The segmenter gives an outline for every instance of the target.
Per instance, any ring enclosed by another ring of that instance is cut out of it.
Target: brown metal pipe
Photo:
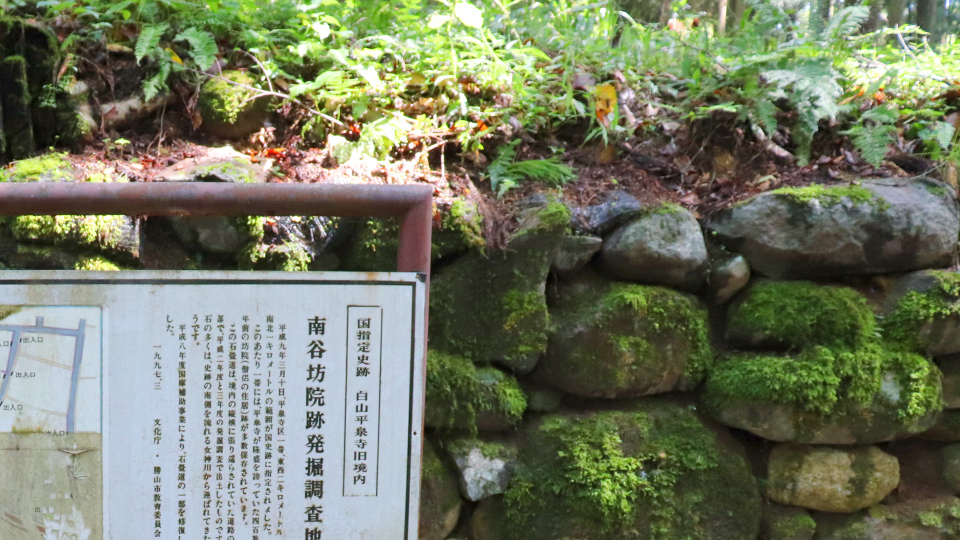
[[[0,215],[52,215],[56,214],[107,215],[121,214],[128,215],[322,215],[352,217],[381,216],[402,216],[432,195],[432,186],[409,185],[405,186],[330,184],[243,184],[221,183],[61,183],[0,183]]]
[[[88,183],[50,182],[46,183],[0,183],[0,215],[126,215],[199,216],[282,215],[364,217],[375,216],[400,217],[400,237],[397,270],[419,272],[429,276],[433,186],[420,185],[288,184],[178,183]]]

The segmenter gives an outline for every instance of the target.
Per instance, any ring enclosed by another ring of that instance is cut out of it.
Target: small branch
[[[224,77],[203,72],[199,70],[187,67],[186,70],[205,76],[221,80],[233,85],[255,92],[255,95],[245,99],[243,103],[264,97],[278,97],[282,99],[287,100],[301,107],[309,112],[341,127],[346,127],[344,123],[309,106],[305,103],[287,94],[275,91],[267,91],[233,81]]]

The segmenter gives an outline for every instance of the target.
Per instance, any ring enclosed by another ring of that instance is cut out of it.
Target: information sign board
[[[416,539],[422,432],[425,283],[416,273],[118,272],[111,273],[14,271],[0,274],[0,534],[4,540],[119,540],[155,538],[163,540],[241,540]]]

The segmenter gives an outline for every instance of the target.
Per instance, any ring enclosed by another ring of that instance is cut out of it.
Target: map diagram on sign
[[[101,424],[102,361],[101,357],[102,317],[101,308],[85,306],[0,306],[0,433],[102,433]]]

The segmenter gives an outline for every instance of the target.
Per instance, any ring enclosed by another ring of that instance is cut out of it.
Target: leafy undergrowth
[[[64,54],[57,68],[57,86],[74,87],[81,80],[101,103],[134,95],[172,96],[172,104],[121,130],[100,133],[84,159],[112,160],[131,177],[148,181],[158,169],[203,150],[193,145],[219,143],[205,138],[196,104],[201,83],[227,69],[245,70],[276,110],[270,124],[234,146],[271,165],[278,181],[431,182],[444,192],[482,196],[490,213],[510,219],[514,202],[543,189],[562,189],[566,198],[589,204],[611,188],[623,189],[646,201],[675,201],[703,215],[753,194],[783,186],[850,181],[862,176],[908,176],[929,173],[955,183],[960,99],[960,46],[952,36],[933,46],[915,25],[863,33],[869,10],[865,5],[843,7],[824,23],[806,11],[788,12],[776,2],[753,1],[737,27],[722,36],[715,22],[680,3],[666,26],[635,21],[613,1],[561,0],[503,3],[497,0],[422,2],[343,1],[267,2],[256,0],[209,0],[194,3],[162,0],[16,0],[4,10],[54,30]]]

